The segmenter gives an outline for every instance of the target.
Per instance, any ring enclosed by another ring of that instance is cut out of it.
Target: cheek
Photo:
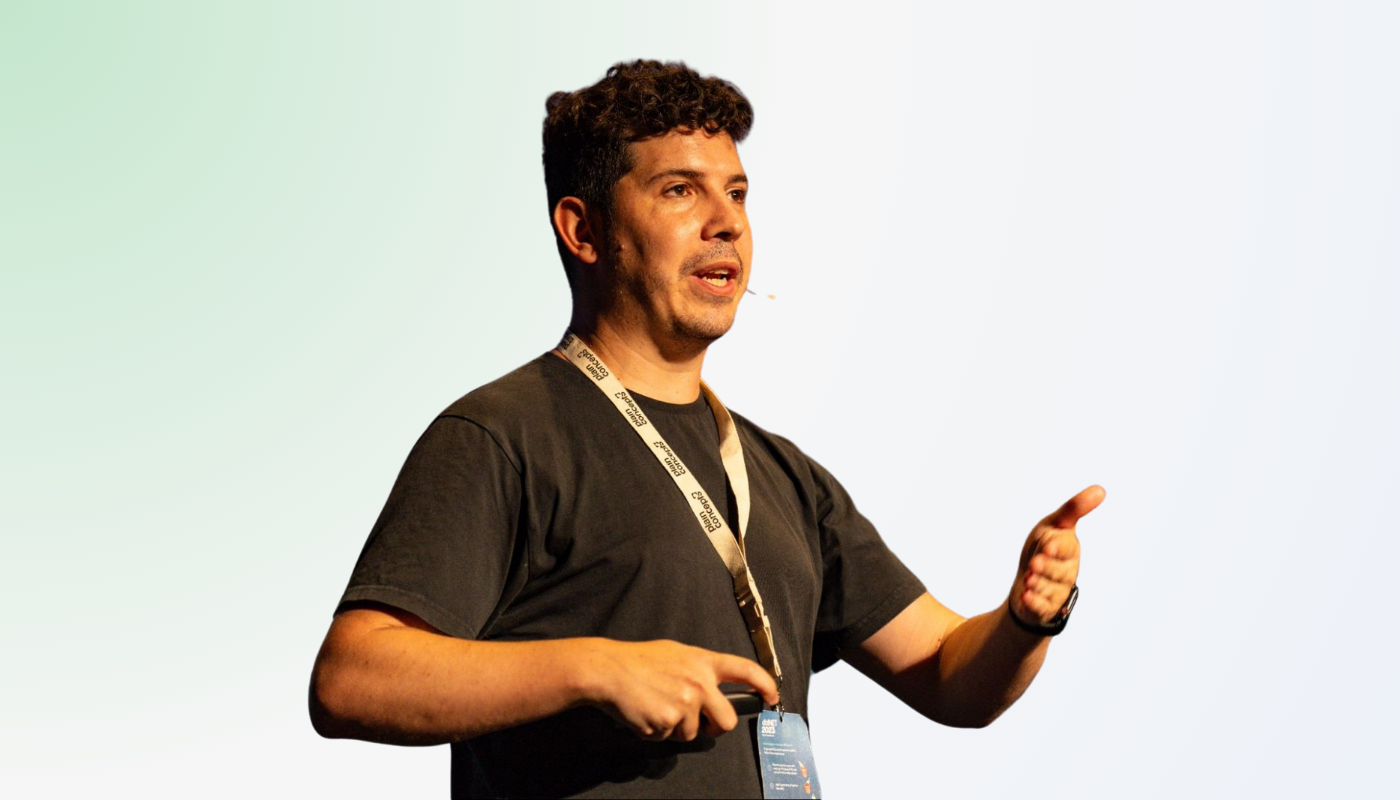
[[[666,235],[656,232],[643,232],[634,236],[630,243],[633,257],[640,263],[653,266],[665,261],[672,250],[673,244]]]

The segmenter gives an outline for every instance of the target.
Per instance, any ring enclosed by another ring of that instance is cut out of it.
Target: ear
[[[553,224],[557,234],[568,250],[583,264],[591,265],[598,262],[602,246],[597,227],[590,223],[585,204],[580,198],[569,196],[560,199],[553,210]]]

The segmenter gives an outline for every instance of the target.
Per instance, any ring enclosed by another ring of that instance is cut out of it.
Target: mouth
[[[738,284],[741,273],[740,267],[733,263],[724,262],[702,266],[689,275],[708,291],[726,296],[733,294]]]

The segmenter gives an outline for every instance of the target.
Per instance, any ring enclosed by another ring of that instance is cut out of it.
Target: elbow
[[[313,671],[308,693],[308,707],[311,723],[317,734],[324,738],[331,739],[348,738],[351,726],[351,718],[346,702],[346,693],[342,687],[343,682],[319,662]]]
[[[311,724],[316,733],[324,738],[330,739],[343,738],[335,719],[329,712],[324,703],[317,695],[314,684],[309,694],[309,712]]]
[[[943,708],[932,714],[925,715],[931,720],[947,727],[966,729],[980,729],[988,727],[1003,714],[1006,708],[988,709],[961,708],[957,709]]]
[[[997,719],[999,715],[991,716],[956,718],[941,720],[942,724],[950,727],[966,729],[981,729],[989,726]]]

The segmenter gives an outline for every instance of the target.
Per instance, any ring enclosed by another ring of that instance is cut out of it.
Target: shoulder
[[[752,452],[755,456],[775,462],[794,478],[806,483],[813,482],[816,463],[791,440],[781,435],[771,432],[731,409],[730,413],[740,434],[742,443],[746,452]]]
[[[575,368],[549,353],[545,353],[507,374],[479,387],[454,401],[439,414],[437,420],[465,420],[485,431],[519,467],[519,457],[533,440],[548,437],[550,431],[557,429],[569,410],[591,399],[586,390],[595,391]]]
[[[750,440],[766,449],[773,449],[785,455],[805,458],[805,454],[790,440],[766,429],[744,415],[737,412],[732,409],[727,409],[734,420],[736,427],[740,432],[746,446]]]
[[[807,501],[824,510],[836,500],[847,496],[844,488],[831,472],[805,452],[792,440],[764,429],[747,418],[731,410],[746,453],[752,453],[751,465],[765,464],[775,466],[805,496]]]
[[[484,425],[494,421],[502,421],[528,414],[561,382],[559,372],[547,360],[558,360],[548,353],[530,361],[509,373],[477,388],[456,400],[441,412],[440,416],[465,418]]]

